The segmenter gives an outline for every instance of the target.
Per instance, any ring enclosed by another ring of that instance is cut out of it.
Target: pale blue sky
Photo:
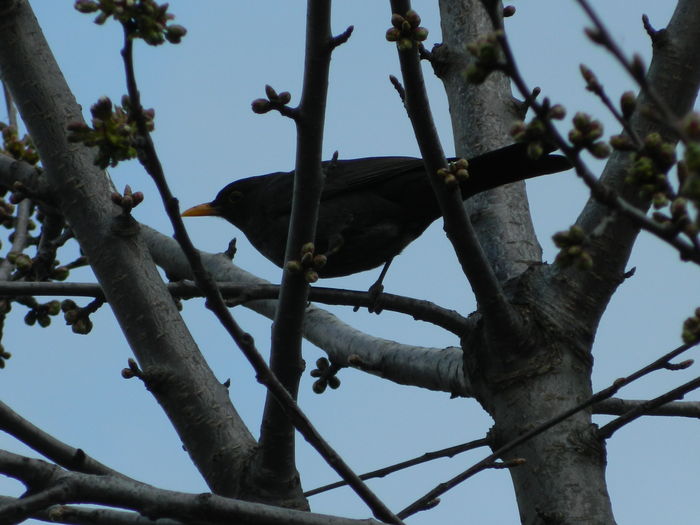
[[[262,95],[265,83],[290,92],[297,102],[301,84],[305,10],[304,1],[171,1],[171,10],[189,31],[181,46],[137,47],[137,66],[144,106],[156,108],[156,142],[172,187],[184,207],[210,200],[221,187],[235,178],[293,168],[295,126],[277,114],[253,115],[249,102]],[[14,355],[0,375],[0,398],[40,427],[126,474],[164,488],[196,492],[207,490],[158,406],[137,380],[124,381],[119,374],[131,353],[106,306],[95,317],[95,328],[89,336],[75,337],[59,320],[46,329],[24,327],[22,307],[15,307],[6,326],[3,344]],[[311,381],[306,373],[299,401],[321,431],[359,473],[432,450],[482,437],[492,424],[474,401],[392,384],[358,372],[343,370],[341,389],[318,396],[311,393]],[[324,149],[328,157],[336,148],[344,158],[379,155],[417,155],[417,148],[405,113],[386,77],[399,73],[395,50],[383,40],[389,17],[388,3],[375,0],[336,1],[333,24],[336,34],[354,24],[353,38],[334,53]],[[601,324],[595,344],[594,388],[601,388],[678,344],[681,324],[697,305],[699,269],[681,264],[672,249],[643,234],[630,262],[638,273],[621,286]],[[700,459],[696,445],[700,430],[696,421],[648,417],[625,428],[608,443],[608,480],[618,523],[663,523],[672,511],[676,525],[697,524]],[[583,61],[595,70],[614,99],[633,85],[606,54],[583,37],[584,20],[573,0],[514,1],[519,13],[506,23],[528,82],[570,110],[590,111],[603,120],[609,133],[618,131],[595,98],[584,89],[577,67]],[[125,90],[120,57],[120,29],[113,23],[99,27],[72,9],[73,1],[32,0],[35,11],[71,87],[85,110],[102,94],[117,100]],[[437,222],[395,261],[385,283],[387,291],[430,300],[467,314],[475,303]],[[218,378],[232,378],[231,394],[238,409],[256,434],[264,395],[250,368],[198,299],[186,303],[184,316]],[[412,518],[409,523],[450,525],[470,521],[485,525],[517,522],[517,510],[507,472],[485,472],[444,496],[437,509]],[[548,261],[556,254],[549,237],[572,223],[589,194],[573,174],[563,174],[527,183],[536,227]],[[644,12],[660,28],[670,17],[673,2],[608,0],[594,2],[625,51],[650,56],[650,45],[640,22]],[[416,468],[370,484],[395,511],[482,457],[484,450]],[[453,335],[388,311],[379,317],[345,308],[333,308],[345,321],[374,335],[427,346],[457,345]],[[281,272],[256,252],[227,222],[213,219],[193,219],[186,224],[201,249],[221,252],[233,235],[239,239],[237,264],[276,283]],[[152,184],[134,161],[110,172],[119,187],[128,184],[146,194],[146,200],[135,212],[138,219],[168,234],[170,230]],[[346,488],[310,499],[314,511],[364,517],[370,514]],[[299,446],[299,465],[305,489],[336,480],[330,469],[302,442]],[[628,398],[652,397],[698,373],[691,371],[661,373],[622,392]],[[447,152],[453,151],[446,101],[440,85],[426,69],[434,114]],[[239,307],[233,313],[266,352],[270,322]],[[436,1],[413,1],[430,33],[427,44],[441,41]],[[319,284],[364,290],[376,279],[376,271],[324,282]],[[0,447],[33,455],[9,436],[0,434]],[[19,493],[19,485],[2,479],[0,493]],[[310,365],[321,354],[309,346],[304,357]],[[92,280],[85,271],[74,279]]]

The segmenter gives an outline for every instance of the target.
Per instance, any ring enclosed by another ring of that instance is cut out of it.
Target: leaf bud
[[[251,104],[252,111],[257,114],[263,114],[269,112],[271,108],[270,102],[265,99],[260,98],[254,100]]]
[[[629,119],[635,111],[636,107],[636,97],[634,93],[630,91],[622,93],[620,100],[620,106],[622,114],[625,119]]]
[[[391,42],[395,42],[399,40],[401,33],[400,29],[398,29],[394,27],[387,29],[385,37],[387,41]]]
[[[415,40],[421,42],[426,40],[429,34],[429,30],[427,28],[423,27],[418,27],[413,31],[413,36]]]
[[[265,85],[265,91],[266,95],[269,100],[277,99],[278,95],[276,91],[269,85]]]

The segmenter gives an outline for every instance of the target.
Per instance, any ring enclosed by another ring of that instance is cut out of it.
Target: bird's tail
[[[524,143],[517,143],[478,156],[469,160],[469,178],[460,184],[463,198],[465,198],[502,185],[526,179],[567,170],[573,167],[566,157],[545,152],[535,160],[528,155],[528,145]]]

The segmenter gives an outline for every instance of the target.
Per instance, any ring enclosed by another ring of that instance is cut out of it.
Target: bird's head
[[[251,207],[255,205],[260,188],[261,182],[257,176],[251,178],[239,180],[225,186],[217,195],[213,201],[195,206],[188,209],[182,213],[182,217],[203,216],[216,216],[221,217],[233,224],[240,227],[250,215]]]

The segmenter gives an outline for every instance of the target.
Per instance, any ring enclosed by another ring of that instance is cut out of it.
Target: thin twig
[[[453,310],[445,309],[429,301],[391,294],[382,293],[382,305],[385,310],[411,315],[414,319],[433,324],[461,337],[473,329],[474,323]],[[98,283],[59,282],[0,282],[0,296],[17,296],[26,295],[41,296],[105,297]],[[240,285],[227,282],[218,282],[217,285],[224,299],[235,305],[262,299],[276,299],[279,295],[279,285],[266,284]],[[367,306],[372,303],[372,298],[368,292],[363,292],[321,287],[311,287],[309,297],[311,301],[324,304],[352,306]],[[188,282],[168,283],[167,288],[174,297],[185,299],[205,296],[204,292],[194,283]]]
[[[452,457],[463,452],[490,445],[490,440],[486,438],[480,439],[434,451],[426,453],[420,456],[389,466],[362,474],[359,477],[364,480],[384,477],[395,472],[417,465],[427,462],[446,457]],[[348,485],[343,480],[313,489],[304,493],[304,496],[308,497]]]
[[[625,377],[617,379],[608,387],[594,394],[585,401],[562,413],[503,445],[491,454],[461,473],[436,487],[397,514],[403,519],[417,513],[428,503],[434,500],[444,493],[486,468],[504,454],[521,444],[542,433],[575,414],[605,399],[611,397],[623,387],[640,378],[655,371],[668,368],[671,360],[699,343],[694,343],[680,346],[657,359],[648,365]]]
[[[653,399],[649,400],[630,410],[599,429],[596,435],[601,439],[608,439],[620,428],[651,411],[668,403],[682,398],[687,393],[700,387],[700,376]]]
[[[446,158],[435,127],[425,86],[417,46],[413,45],[402,50],[397,46],[406,96],[405,104],[431,183],[444,218],[444,228],[448,238],[452,244],[463,271],[470,283],[488,326],[494,328],[490,333],[509,334],[516,339],[521,332],[522,322],[513,307],[508,301],[498,280],[484,253],[464,207],[458,188],[453,191],[447,188],[438,175],[438,170],[447,168]],[[410,0],[391,0],[392,13],[403,15],[411,9]]]
[[[653,220],[643,211],[637,208],[618,195],[615,191],[601,183],[582,161],[578,151],[571,146],[552,123],[545,108],[534,99],[517,66],[507,38],[503,32],[498,32],[498,39],[506,59],[508,74],[528,104],[546,127],[549,137],[571,162],[577,174],[587,186],[595,199],[612,209],[617,210],[640,228],[652,234],[676,248],[683,260],[690,260],[700,265],[700,250],[690,243],[679,238],[673,230]]]
[[[48,459],[67,469],[90,474],[111,475],[122,477],[126,476],[106,466],[89,456],[81,449],[72,447],[62,442],[31,423],[15,412],[8,406],[0,400],[0,430],[6,432]]]

